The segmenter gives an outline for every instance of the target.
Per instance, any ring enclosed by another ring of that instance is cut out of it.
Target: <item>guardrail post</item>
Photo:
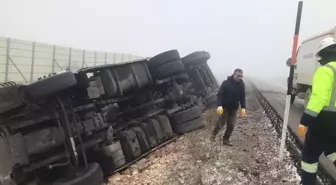
[[[9,69],[10,55],[9,57],[10,53],[10,38],[7,38],[7,42],[6,55],[6,63],[5,78],[5,82],[6,82],[8,81]]]
[[[104,61],[105,59],[105,66],[107,63],[107,52],[105,52]]]
[[[95,51],[94,56],[94,66],[96,66],[97,55],[97,51]]]
[[[52,73],[56,72],[55,71],[55,55],[56,51],[56,47],[54,44],[53,48],[53,52],[52,65]]]
[[[85,50],[83,50],[82,61],[82,68],[84,68],[85,60]]]
[[[67,68],[71,69],[71,65],[72,55],[72,48],[70,48],[69,51],[69,62],[68,66],[70,66]]]
[[[30,82],[34,81],[33,80],[35,63],[35,42],[33,42],[32,51],[32,56],[31,67]]]
[[[25,81],[27,84],[28,82],[28,81],[25,77],[21,71],[16,65],[13,60],[9,57],[9,60],[19,73]]]

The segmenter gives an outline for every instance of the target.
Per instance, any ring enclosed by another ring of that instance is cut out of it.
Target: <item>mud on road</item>
[[[146,158],[133,165],[128,169],[118,174],[111,176],[108,180],[108,185],[157,185],[161,184],[168,185],[214,185],[218,184],[229,185],[256,185],[263,184],[282,185],[299,184],[299,177],[287,150],[283,162],[277,162],[278,150],[280,145],[280,141],[277,137],[275,130],[265,114],[261,106],[258,102],[253,92],[247,92],[246,99],[247,103],[246,118],[237,118],[237,124],[231,139],[234,146],[229,147],[222,144],[221,139],[225,130],[224,128],[218,135],[215,142],[210,142],[210,134],[218,117],[213,109],[204,113],[204,117],[206,121],[206,125],[203,129],[184,135],[165,147],[156,151]]]

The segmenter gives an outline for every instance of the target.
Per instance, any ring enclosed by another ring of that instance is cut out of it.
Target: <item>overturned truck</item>
[[[0,185],[35,185],[39,184],[78,185],[100,185],[103,181],[104,177],[133,161],[138,159],[142,154],[152,150],[179,135],[201,128],[204,124],[201,114],[204,109],[216,101],[216,93],[218,89],[218,84],[207,63],[210,56],[208,52],[196,52],[181,58],[177,50],[170,50],[148,59],[144,59],[118,64],[111,64],[84,68],[75,72],[65,71],[47,76],[27,85],[21,85],[10,81],[0,85]]]

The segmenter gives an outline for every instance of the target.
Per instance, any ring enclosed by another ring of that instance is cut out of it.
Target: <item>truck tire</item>
[[[123,151],[121,148],[120,150],[113,152],[112,155],[114,167],[114,169],[116,169],[122,166],[117,166],[114,164],[119,163],[119,165],[121,161],[124,161],[123,165],[124,164],[126,163],[125,155],[124,157]]]
[[[175,133],[179,134],[183,134],[188,133],[190,132],[204,127],[205,123],[204,124],[204,119],[200,117],[192,120],[187,121],[187,122],[176,125],[173,125],[173,129]]]
[[[102,155],[103,156],[99,157],[99,163],[101,166],[105,175],[109,174],[110,172],[123,166],[126,162],[125,156],[122,149],[119,141],[116,142],[108,146],[103,147],[102,150]]]
[[[98,163],[90,163],[89,165],[88,163],[88,168],[86,171],[84,167],[83,167],[78,171],[80,171],[80,175],[74,178],[70,179],[60,179],[52,184],[55,185],[101,185],[103,182],[104,181],[103,176],[103,172],[101,168]]]
[[[133,127],[130,129],[133,130],[136,134],[138,140],[142,153],[148,152],[147,151],[151,148],[149,143],[147,134],[145,132],[141,127],[137,126]]]
[[[209,52],[201,51],[198,51],[194,52],[182,58],[183,63],[187,66],[191,65],[192,64],[196,64],[200,63],[205,62],[209,59],[210,59],[211,56],[210,56]]]
[[[124,155],[122,150],[118,150],[108,155],[104,155],[102,156],[97,160],[102,168],[104,175],[107,176],[112,172],[117,169],[121,167],[126,164],[126,159]]]
[[[29,98],[36,100],[40,98],[46,97],[54,94],[74,86],[78,83],[77,82],[75,76],[72,72],[65,72],[51,76],[45,78],[37,81],[30,84],[25,87],[25,91]]]
[[[121,146],[120,141],[117,141],[115,142],[110,145],[103,148],[103,151],[107,153],[114,152],[119,150],[122,149]]]
[[[154,129],[152,124],[148,122],[142,122],[138,125],[144,130],[144,132],[147,134],[149,143],[151,148],[155,147],[158,143],[157,137],[155,131],[155,129]]]
[[[141,151],[139,143],[137,139],[136,134],[134,131],[130,130],[125,130],[127,131],[122,131],[118,134],[124,154],[126,158],[127,163],[128,162],[141,155]]]
[[[185,67],[181,60],[175,60],[177,61],[170,62],[160,66],[156,68],[151,70],[151,72],[154,78],[159,79],[163,79],[171,76],[175,74],[181,73],[185,71]]]
[[[153,69],[160,66],[170,62],[172,61],[179,60],[180,58],[179,52],[176,50],[171,50],[164,52],[155,56],[148,60],[147,65],[149,69]]]
[[[163,132],[164,130],[166,137],[167,135],[167,139],[169,139],[173,137],[174,135],[171,125],[171,124],[168,117],[165,115],[161,115],[157,117],[159,118],[162,128],[163,126]]]
[[[157,119],[153,118],[151,119],[149,119],[149,121],[153,126],[153,127],[155,130],[158,142],[158,144],[159,144],[165,141],[166,137],[166,136],[160,123]]]
[[[115,166],[114,170],[116,170],[120,168],[126,164],[126,158],[125,157],[121,158],[122,157],[115,159],[114,164],[114,168]]]
[[[176,125],[187,122],[188,121],[201,117],[202,113],[202,112],[199,106],[195,106],[185,110],[184,110],[180,112],[173,114],[170,118],[171,121],[173,125]]]

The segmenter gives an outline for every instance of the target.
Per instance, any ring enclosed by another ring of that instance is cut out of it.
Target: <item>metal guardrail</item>
[[[272,125],[274,126],[278,136],[280,139],[281,135],[283,122],[283,119],[271,105],[258,89],[252,82],[250,82],[259,102],[263,108],[267,116],[271,121]],[[295,164],[295,166],[299,174],[300,174],[301,168],[300,164],[301,158],[301,153],[303,146],[303,145],[299,139],[299,138],[289,127],[288,130],[289,134],[287,135],[286,142],[286,147],[289,152],[291,157]],[[318,175],[317,182],[318,185],[332,185],[336,184],[336,180],[331,177],[330,175],[323,166],[319,165]]]
[[[37,79],[37,75],[40,76],[46,75],[50,73],[54,73],[68,68],[77,69],[93,66],[107,64],[114,64],[128,61],[141,58],[144,58],[142,57],[126,53],[106,52],[84,50],[73,48],[47,44],[36,42],[24,41],[10,38],[0,37],[0,68],[5,69],[0,72],[0,82],[15,81],[25,83],[32,82]]]

